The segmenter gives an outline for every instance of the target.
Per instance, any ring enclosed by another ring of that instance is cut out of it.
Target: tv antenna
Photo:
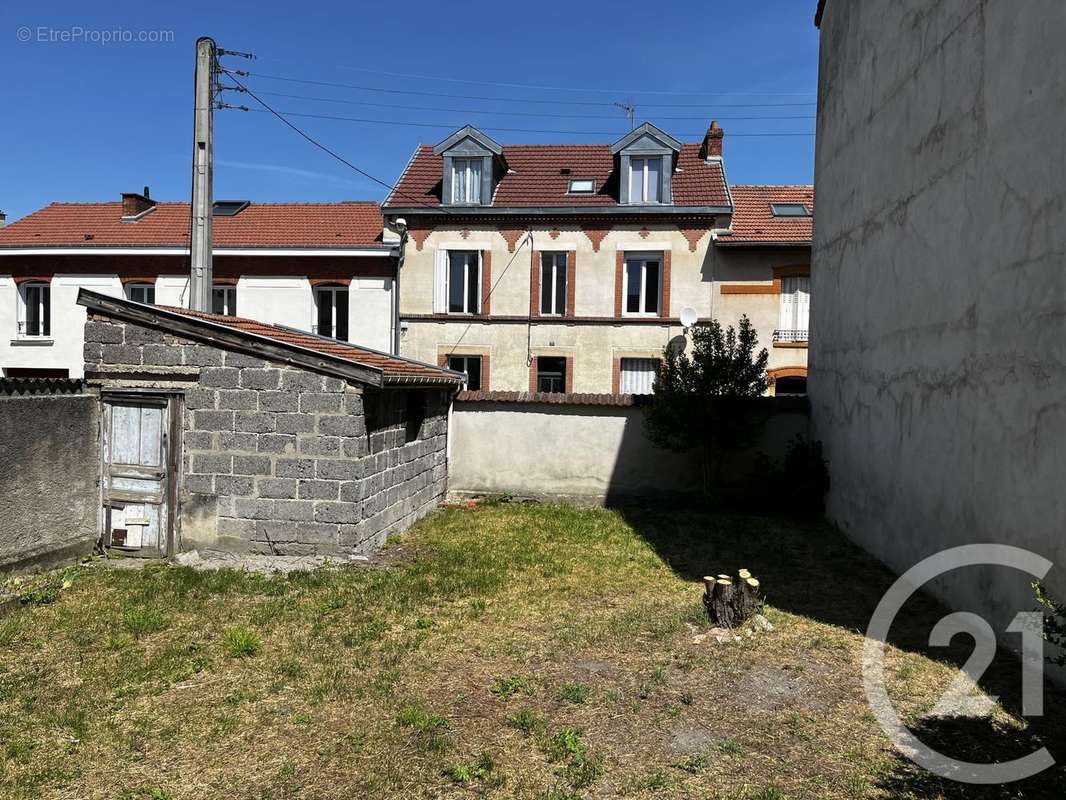
[[[636,108],[631,101],[627,102],[615,102],[612,104],[623,111],[627,117],[629,121],[631,129],[635,128]]]

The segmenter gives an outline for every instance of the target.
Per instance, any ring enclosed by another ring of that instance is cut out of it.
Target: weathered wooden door
[[[169,554],[168,500],[170,496],[170,476],[168,452],[169,406],[166,397],[106,396],[104,402],[103,471],[103,498],[105,513],[104,541],[106,546],[128,551],[131,555],[158,556]]]

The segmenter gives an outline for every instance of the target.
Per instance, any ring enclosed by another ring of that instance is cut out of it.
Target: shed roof
[[[293,363],[347,379],[352,379],[379,386],[436,386],[459,387],[464,374],[422,362],[286,327],[240,317],[219,315],[176,307],[147,305],[83,289],[79,290],[78,303],[97,313],[135,323],[154,325],[175,334],[209,342],[215,346],[255,352],[262,358],[277,359],[279,348]],[[351,365],[358,367],[359,371],[352,371]]]

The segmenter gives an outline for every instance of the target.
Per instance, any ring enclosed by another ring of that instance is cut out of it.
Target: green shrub
[[[223,642],[226,650],[232,658],[242,658],[256,655],[261,649],[261,640],[258,634],[246,626],[238,625],[227,630],[224,635]]]
[[[764,452],[759,455],[749,484],[747,504],[753,511],[766,512],[806,519],[817,519],[823,516],[825,508],[825,499],[830,483],[828,463],[823,454],[822,442],[798,435],[789,442],[782,463],[772,461]]]
[[[516,675],[508,678],[499,678],[495,680],[490,688],[491,692],[503,699],[507,699],[520,691],[528,695],[533,695],[533,688],[529,678],[525,676]]]
[[[559,690],[558,695],[560,699],[579,704],[584,704],[587,700],[590,694],[590,688],[585,684],[574,682],[562,684]]]

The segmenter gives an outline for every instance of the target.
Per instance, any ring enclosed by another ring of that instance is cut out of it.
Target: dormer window
[[[669,204],[673,203],[672,178],[681,149],[681,143],[650,123],[644,123],[611,146],[620,178],[620,195],[619,200],[622,205],[648,205]]]
[[[641,158],[634,157],[630,159],[630,203],[660,203],[662,195],[661,188],[662,166],[662,156]]]
[[[491,206],[494,188],[499,176],[506,173],[507,166],[502,147],[489,137],[471,126],[465,126],[434,147],[433,153],[442,157],[443,169],[441,191],[442,205],[481,206]]]
[[[452,202],[459,204],[479,204],[481,200],[481,181],[483,158],[452,158]]]

